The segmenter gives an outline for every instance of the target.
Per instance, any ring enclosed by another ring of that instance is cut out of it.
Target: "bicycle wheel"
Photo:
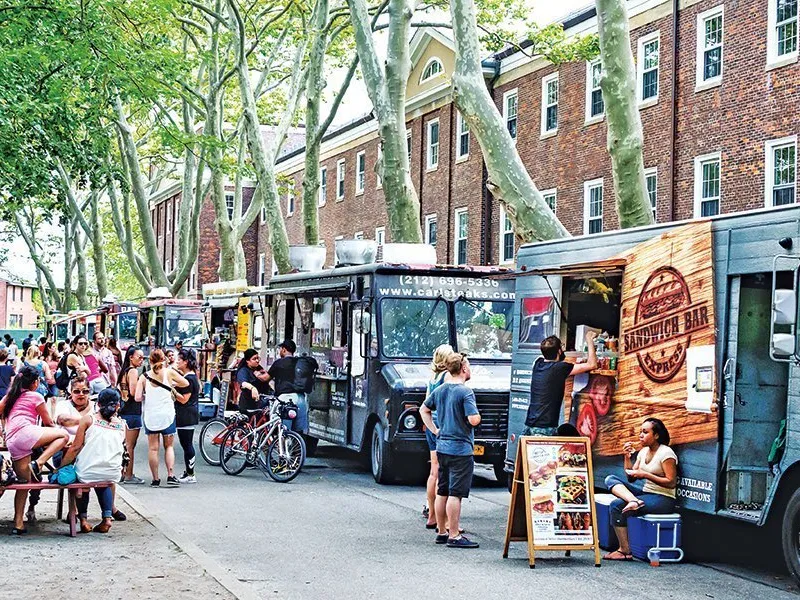
[[[227,424],[224,419],[214,418],[204,424],[200,431],[199,439],[198,443],[201,456],[209,465],[220,466],[219,455],[220,455],[219,448],[222,437],[227,431]]]
[[[222,438],[219,449],[220,459],[220,463],[225,473],[229,475],[237,475],[245,469],[248,463],[248,456],[249,450],[253,441],[252,436],[248,436],[249,429],[237,426],[230,429],[226,432]]]
[[[283,435],[272,440],[267,449],[266,453],[259,453],[260,466],[274,481],[286,483],[294,479],[300,472],[304,463],[306,455],[305,441],[298,433],[291,431],[284,431]]]

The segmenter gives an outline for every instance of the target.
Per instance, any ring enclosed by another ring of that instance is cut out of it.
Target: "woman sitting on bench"
[[[51,417],[44,397],[35,391],[40,385],[39,373],[34,367],[23,366],[16,375],[7,394],[0,402],[0,413],[5,421],[5,437],[7,446],[12,458],[14,470],[19,478],[27,482],[32,479],[37,482],[41,481],[41,468],[55,453],[64,448],[68,439],[68,434],[56,426]],[[24,526],[23,517],[28,490],[17,490],[15,496],[15,516],[12,534],[19,535],[28,533]],[[30,460],[34,448],[43,448],[41,455],[35,460]],[[37,425],[39,418],[44,426]]]
[[[646,418],[642,425],[639,439],[642,447],[634,464],[630,462],[635,450],[633,442],[626,442],[623,446],[625,471],[630,483],[626,483],[615,475],[609,475],[605,480],[606,487],[617,497],[610,505],[610,516],[620,545],[619,549],[603,556],[608,560],[632,560],[627,527],[627,517],[645,514],[668,514],[674,512],[676,494],[677,472],[677,455],[668,445],[671,437],[662,421],[656,418]],[[642,487],[631,485],[635,480],[645,480]]]
[[[115,481],[119,479],[123,460],[125,436],[125,424],[116,414],[121,399],[118,391],[113,388],[106,388],[99,393],[97,401],[97,412],[87,414],[82,417],[74,440],[67,451],[62,462],[62,466],[74,462],[78,481],[84,483]],[[92,528],[87,519],[87,513],[89,494],[85,492],[76,500],[81,533],[95,532],[107,533],[111,527],[113,508],[113,492],[110,486],[95,489],[102,513],[102,522]]]

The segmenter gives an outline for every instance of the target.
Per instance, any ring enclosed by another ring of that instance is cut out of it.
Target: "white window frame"
[[[406,146],[409,163],[409,166],[411,162],[412,150],[412,130],[407,128],[406,133]]]
[[[364,233],[363,231],[359,231],[354,234],[354,238],[352,239],[359,240],[363,240],[364,238]]]
[[[456,162],[465,161],[469,156],[470,136],[470,132],[467,124],[460,112],[461,111],[456,111],[456,133],[455,137],[456,155]],[[461,142],[463,136],[466,136],[467,152],[462,154],[461,149]]]
[[[583,229],[584,235],[590,235],[590,221],[600,219],[601,224],[601,228],[600,232],[595,232],[592,234],[603,233],[603,220],[604,212],[603,208],[604,198],[604,178],[599,178],[584,182],[584,200],[583,221],[584,227]],[[601,192],[601,211],[599,216],[590,217],[590,210],[591,190],[596,188],[600,186]]]
[[[382,184],[382,179],[380,173],[380,169],[377,168],[377,164],[380,164],[382,170],[382,162],[383,154],[382,147],[379,141],[378,147],[376,169],[376,189],[382,189],[383,185]]]
[[[362,195],[365,190],[366,162],[365,151],[359,151],[356,155],[356,195]]]
[[[345,189],[346,167],[346,159],[341,159],[337,161],[337,177],[336,198],[337,202],[339,201],[343,201],[345,196]]]
[[[515,240],[511,257],[508,257],[505,253],[505,239],[506,235],[510,234],[514,237],[514,231],[506,212],[502,206],[500,207],[499,232],[499,249],[498,256],[499,264],[511,264],[514,262],[516,253],[516,240]]]
[[[233,213],[235,206],[235,193],[224,192],[226,193],[224,195],[225,199],[227,214],[230,221],[233,217]]]
[[[266,206],[262,206],[259,212],[259,224],[264,225],[266,221]]]
[[[796,44],[795,51],[782,55],[778,55],[777,20],[777,6],[778,0],[768,0],[768,21],[767,44],[767,69],[778,68],[798,61],[798,49],[800,49],[800,14],[794,21],[798,24],[798,39]]]
[[[258,285],[263,287],[266,283],[266,253],[259,253],[258,270]]]
[[[385,227],[379,227],[375,229],[375,241],[379,247],[385,245]]]
[[[327,190],[327,175],[328,169],[324,166],[320,168],[319,178],[320,178],[318,205],[320,207],[325,206],[326,202]]]
[[[661,65],[660,56],[660,29],[647,35],[640,37],[637,42],[637,98],[640,109],[657,104],[660,93],[660,69]],[[655,96],[645,99],[643,97],[644,61],[644,46],[654,41],[658,41],[658,65],[656,68],[657,74],[656,78],[657,82],[657,88]]]
[[[601,122],[605,116],[605,107],[603,98],[603,111],[595,115],[591,115],[592,107],[592,93],[596,90],[600,90],[600,87],[593,87],[593,70],[596,65],[601,65],[601,74],[602,70],[601,60],[599,58],[586,62],[586,74],[585,97],[585,125]],[[602,99],[602,91],[601,96]]]
[[[650,176],[655,176],[656,188],[656,203],[654,207],[651,201],[650,203],[652,208],[653,220],[654,222],[658,222],[657,216],[658,198],[658,171],[656,166],[651,168],[647,168],[644,172],[645,176],[645,182]],[[649,189],[648,192],[648,200],[650,200],[649,195]]]
[[[552,189],[542,190],[540,192],[546,203],[547,196],[553,195],[554,199],[554,204],[552,209],[555,214],[558,203],[557,192],[557,188],[550,188]]]
[[[695,91],[700,91],[714,87],[719,86],[722,81],[724,69],[724,52],[725,32],[724,3],[697,15],[696,28],[697,41],[696,48],[696,80]],[[704,79],[705,73],[705,53],[708,49],[705,45],[705,25],[707,21],[717,17],[721,17],[722,27],[722,43],[719,44],[720,52],[720,72],[718,76],[706,79]]]
[[[722,201],[722,179],[721,156],[721,152],[716,152],[694,157],[694,203],[693,214],[694,218],[709,218],[707,217],[701,217],[701,212],[702,202],[710,199],[702,199],[702,168],[705,163],[713,161],[718,161],[720,166],[719,171],[720,180],[718,202],[718,214],[721,214],[722,210],[721,199]]]
[[[558,130],[559,76],[558,71],[542,78],[541,83],[541,120],[540,133],[541,137],[549,137],[557,134]],[[546,129],[547,123],[547,109],[555,106],[556,114],[556,126],[551,129]],[[556,99],[554,103],[549,103],[548,88],[555,81]]]
[[[431,245],[430,234],[430,225],[433,223],[437,223],[437,242],[438,240],[438,222],[437,213],[425,215],[425,219],[424,221],[425,225],[423,235],[424,233],[424,242],[429,245]]]
[[[441,137],[441,129],[439,123],[439,117],[426,122],[426,157],[427,170],[432,171],[438,169],[439,161],[439,156]],[[437,129],[437,140],[435,144],[432,143],[431,138],[431,134],[434,124]]]
[[[518,88],[514,88],[513,90],[509,90],[503,94],[503,119],[508,132],[508,128],[509,120],[513,118],[515,121],[515,134],[512,138],[516,144],[516,141],[519,136],[519,103]],[[515,98],[515,112],[513,116],[509,116],[509,99],[513,97]]]
[[[294,182],[287,183],[287,194],[286,198],[287,216],[288,217],[293,215],[295,211],[295,206],[294,197],[295,193]]]
[[[436,78],[441,75],[445,73],[443,62],[437,57],[435,56],[428,59],[421,73],[419,83],[421,84]],[[439,67],[438,71],[432,72],[426,76],[426,73],[428,73],[429,67],[432,71],[432,65],[438,63]]]
[[[795,192],[794,196],[796,205],[798,202],[798,191],[797,180],[798,176],[797,151],[798,153],[797,143],[798,135],[765,141],[765,207],[773,207],[774,171],[774,150],[780,147],[785,146],[794,145],[795,151],[795,182],[794,184]]]
[[[468,264],[469,260],[468,253],[468,229],[469,225],[468,212],[468,208],[459,208],[454,210],[454,226],[453,235],[454,245],[453,262],[457,265]],[[467,219],[467,233],[463,238],[459,237],[459,222],[461,215],[466,215]],[[465,261],[462,263],[458,262],[458,252],[459,242],[463,240],[465,242],[466,252]]]

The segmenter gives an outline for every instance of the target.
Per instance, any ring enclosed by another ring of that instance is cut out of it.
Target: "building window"
[[[542,102],[541,131],[542,135],[557,131],[558,123],[558,72],[542,79]]]
[[[518,93],[517,89],[514,89],[505,93],[503,97],[503,115],[509,134],[513,140],[517,140],[518,128]]]
[[[263,286],[266,284],[266,257],[265,253],[259,253],[258,272],[258,285]]]
[[[323,166],[320,170],[320,186],[319,191],[318,206],[323,206],[326,204],[327,192],[327,168]]]
[[[189,291],[191,291],[196,290],[197,286],[197,280],[196,265],[190,275],[189,284]]]
[[[593,234],[603,232],[603,178],[589,181],[584,183],[584,234]]]
[[[262,206],[260,210],[260,224],[262,224],[263,225],[266,221],[266,208],[267,207],[262,204]]]
[[[427,215],[425,218],[425,228],[424,233],[425,243],[431,245],[435,247],[437,242],[437,217],[434,213],[434,215]]]
[[[354,239],[357,240],[362,240],[364,239],[364,235],[363,231],[359,231],[354,234]]]
[[[798,54],[798,0],[768,0],[768,7],[769,12],[768,19],[769,26],[768,35],[768,66],[780,66],[797,60]]]
[[[411,163],[412,151],[412,131],[407,128],[406,133],[407,153],[409,164]]]
[[[375,231],[375,239],[377,247],[376,257],[376,261],[381,262],[383,259],[383,247],[385,243],[385,227],[378,227]]]
[[[462,116],[460,112],[457,112],[456,125],[456,159],[462,159],[468,157],[470,140],[469,129],[468,125]]]
[[[586,86],[586,121],[597,119],[601,119],[604,115],[604,103],[600,83],[602,72],[602,66],[599,58],[595,60],[587,63]]]
[[[649,35],[640,38],[638,42],[637,63],[637,73],[639,96],[639,102],[648,104],[656,102],[658,98],[659,55],[660,39],[660,32],[657,31]]]
[[[554,187],[553,189],[545,190],[541,191],[542,196],[546,203],[555,214],[557,202],[557,191]]]
[[[229,220],[233,220],[233,216],[234,208],[235,198],[234,194],[229,194],[225,193],[225,200],[228,218]]]
[[[295,192],[293,182],[288,184],[287,195],[287,216],[293,216],[295,209]]]
[[[694,189],[694,217],[709,217],[720,213],[721,185],[721,156],[719,152],[695,158],[694,176],[695,180]]]
[[[723,20],[724,6],[722,5],[697,15],[697,29],[696,86],[700,87],[718,84],[722,78],[723,42]]]
[[[356,154],[356,195],[363,194],[365,187],[365,170],[366,166],[365,161],[365,152],[363,151]]]
[[[383,155],[382,148],[379,141],[377,164],[378,168],[376,170],[376,188],[381,190],[382,186],[382,179],[380,173],[383,167]]]
[[[652,211],[653,221],[657,223],[657,167],[646,169],[645,172],[646,188]]]
[[[342,159],[337,162],[337,188],[336,193],[337,201],[340,201],[344,199],[345,191],[345,161],[346,160]]]
[[[796,203],[796,158],[797,136],[767,142],[765,159],[766,193],[765,206],[779,206]]]
[[[500,244],[500,264],[513,262],[515,251],[515,240],[513,226],[509,217],[505,210],[501,206],[500,215],[500,234],[499,238]]]
[[[422,75],[420,79],[420,83],[426,82],[431,79],[444,72],[443,66],[441,62],[437,57],[432,57],[426,64],[423,70]]]
[[[435,119],[427,122],[427,169],[432,170],[438,168],[439,156],[439,119]]]
[[[455,245],[454,252],[456,264],[461,265],[467,264],[467,249],[468,227],[468,216],[466,208],[455,209],[454,230],[454,235]]]

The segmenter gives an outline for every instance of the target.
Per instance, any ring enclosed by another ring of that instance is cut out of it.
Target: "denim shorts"
[[[468,498],[473,477],[474,465],[474,459],[473,455],[451,455],[437,452],[439,464],[437,491],[437,495],[442,496],[450,496],[460,498]]]
[[[141,415],[129,415],[125,414],[120,416],[126,423],[128,429],[133,430],[138,430],[142,428],[143,424]]]
[[[145,433],[148,435],[172,435],[176,434],[177,429],[175,420],[173,420],[172,424],[166,428],[162,430],[158,431],[150,431],[145,425]]]

